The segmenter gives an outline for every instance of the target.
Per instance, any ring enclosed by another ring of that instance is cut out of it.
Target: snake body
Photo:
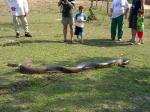
[[[123,66],[128,64],[130,62],[128,61],[130,60],[126,59],[122,58],[124,59],[115,59],[104,62],[99,61],[91,62],[83,62],[74,67],[67,67],[56,65],[48,65],[37,67],[32,67],[32,63],[31,62],[27,62],[20,64],[8,64],[8,66],[14,67],[18,67],[19,71],[22,73],[33,74],[37,73],[38,74],[49,72],[55,72],[70,73],[76,73],[89,69],[104,68],[112,67],[114,65],[119,66]]]

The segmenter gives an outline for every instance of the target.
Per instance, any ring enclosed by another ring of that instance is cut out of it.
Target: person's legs
[[[67,24],[63,24],[63,31],[64,39],[64,43],[67,39],[67,29],[68,25]]]
[[[137,30],[137,14],[133,14],[131,13],[129,17],[129,28],[131,28],[131,32],[132,38],[131,37],[130,42],[135,43],[136,39],[136,35],[137,31],[136,28]]]
[[[143,38],[144,34],[144,32],[137,32],[138,37],[139,39],[139,43],[144,44]]]
[[[117,25],[117,21],[116,18],[113,18],[111,24],[111,39],[114,40],[115,40],[116,32]]]
[[[133,28],[131,29],[132,37],[131,42],[135,43],[136,41],[136,36],[137,30]]]
[[[19,26],[18,17],[17,16],[13,16],[13,22],[16,34],[16,38],[19,38],[20,37],[19,32]]]
[[[73,42],[73,24],[69,24],[70,30],[71,42]]]
[[[27,19],[25,16],[19,16],[20,19],[22,23],[22,25],[24,29],[25,33],[25,37],[32,37],[30,33],[29,32],[29,27]]]
[[[81,43],[83,43],[83,35],[80,35],[81,39]]]
[[[122,39],[123,31],[124,20],[124,16],[122,15],[117,18],[118,28],[118,40],[121,40]]]
[[[29,27],[28,23],[27,18],[23,16],[19,16],[20,19],[22,23],[25,33],[28,33],[29,31]]]

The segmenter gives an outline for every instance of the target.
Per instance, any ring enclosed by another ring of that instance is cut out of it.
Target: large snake
[[[37,67],[32,67],[32,63],[31,62],[27,62],[20,64],[8,64],[8,66],[14,67],[18,67],[19,71],[22,73],[33,74],[37,73],[38,74],[49,72],[55,72],[70,73],[77,73],[88,69],[105,68],[111,67],[115,65],[118,66],[123,66],[128,64],[130,62],[128,61],[130,60],[126,59],[122,58],[124,59],[115,59],[104,62],[97,61],[91,62],[83,62],[74,67],[67,67],[56,65],[48,65]]]

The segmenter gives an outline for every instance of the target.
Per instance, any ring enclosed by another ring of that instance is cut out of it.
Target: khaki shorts
[[[62,17],[62,21],[61,21],[63,25],[73,24],[74,20],[73,21],[73,17]]]

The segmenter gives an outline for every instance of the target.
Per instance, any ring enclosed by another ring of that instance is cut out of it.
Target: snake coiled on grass
[[[102,68],[106,68],[114,66],[124,66],[128,64],[129,62],[129,60],[124,58],[123,59],[119,58],[120,59],[115,59],[103,62],[99,61],[87,62],[83,62],[74,67],[67,67],[56,65],[48,65],[36,67],[33,67],[31,62],[27,62],[20,64],[8,64],[8,66],[13,67],[18,67],[18,68],[21,73],[32,74],[39,74],[51,72],[55,72],[70,73],[76,73],[81,72],[85,70],[91,69]]]

